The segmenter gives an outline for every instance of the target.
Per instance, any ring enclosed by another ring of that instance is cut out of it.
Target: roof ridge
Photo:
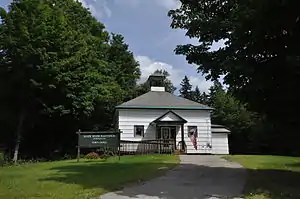
[[[187,99],[165,91],[148,91],[148,92],[141,95],[135,98],[125,102],[117,106],[116,108],[150,108],[155,109],[159,108],[170,109],[197,109],[199,110],[204,109],[208,110],[209,109],[214,109],[206,105]]]

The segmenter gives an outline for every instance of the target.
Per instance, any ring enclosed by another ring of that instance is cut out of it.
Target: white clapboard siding
[[[212,136],[212,153],[215,154],[229,154],[228,138],[228,134],[226,133],[213,133]]]
[[[185,123],[184,128],[184,139],[187,146],[187,153],[190,154],[207,153],[211,153],[211,149],[207,147],[207,143],[211,143],[211,130],[210,112],[205,110],[177,110],[173,112],[175,112],[186,120],[187,120],[187,123]],[[197,126],[198,135],[197,140],[197,151],[194,147],[189,137],[188,136],[188,126]]]
[[[156,128],[154,125],[150,125],[150,123],[167,112],[169,110],[153,109],[120,109],[119,112],[118,125],[120,130],[122,131],[121,136],[121,140],[138,141],[147,140],[151,140],[156,138]],[[207,110],[171,110],[180,116],[188,122],[184,126],[184,139],[187,146],[187,153],[212,153],[211,149],[207,147],[207,143],[212,144],[211,139],[211,131],[210,112]],[[188,126],[197,126],[198,134],[197,142],[198,150],[195,150],[193,145],[188,136],[187,129],[188,131]],[[134,137],[134,125],[144,125],[144,137]],[[181,141],[181,128],[179,125],[175,127],[177,132],[176,139],[176,145],[178,145],[178,142]],[[171,121],[176,118],[172,114],[168,115],[161,119],[168,121]],[[131,149],[133,152],[137,147],[137,146]]]

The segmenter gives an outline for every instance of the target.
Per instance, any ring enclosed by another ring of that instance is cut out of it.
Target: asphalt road
[[[110,193],[100,196],[100,199],[180,199],[224,199],[241,198],[240,195],[244,186],[246,177],[246,169],[237,163],[227,161],[217,156],[203,155],[180,155],[181,162],[179,166],[172,170],[167,172],[164,176],[159,177],[146,182],[125,188],[119,191]]]

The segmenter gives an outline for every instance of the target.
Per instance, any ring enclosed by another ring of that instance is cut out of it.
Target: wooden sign
[[[80,148],[97,148],[110,149],[114,148],[115,149],[119,149],[120,145],[120,131],[111,131],[91,132],[81,132],[80,130],[77,132],[78,136],[77,156],[77,161],[79,161],[80,153]]]
[[[85,132],[83,134],[83,132],[79,134],[78,141],[80,147],[83,148],[115,148],[119,147],[120,140],[119,139],[119,133],[109,132]]]

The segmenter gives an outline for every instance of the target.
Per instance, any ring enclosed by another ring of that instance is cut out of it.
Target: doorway
[[[162,140],[162,146],[161,146],[163,150],[175,150],[176,146],[176,126],[161,126],[158,132],[158,139],[161,140]]]

